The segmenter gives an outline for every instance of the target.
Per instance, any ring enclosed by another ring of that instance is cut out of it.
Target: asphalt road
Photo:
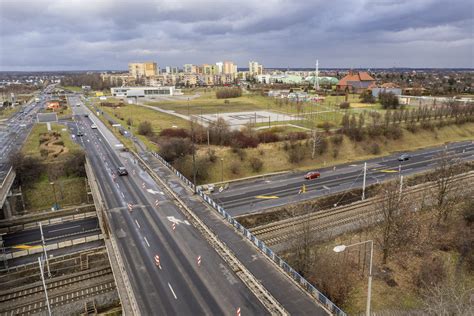
[[[46,244],[61,242],[61,241],[73,239],[91,235],[95,235],[100,234],[100,226],[96,217],[89,218],[57,224],[43,226],[43,233]],[[29,229],[3,235],[4,245],[7,251],[13,246],[22,245],[35,245],[41,243],[41,235],[39,227],[34,229]]]
[[[328,168],[319,169],[321,177],[317,179],[307,180],[303,179],[306,172],[299,172],[289,173],[246,181],[231,183],[227,191],[212,193],[212,198],[218,203],[225,208],[228,213],[235,216],[259,212],[266,209],[287,204],[357,188],[361,188],[363,184],[363,177],[364,161],[359,161]],[[423,149],[411,152],[411,157],[408,161],[398,162],[399,154],[394,154],[389,156],[367,160],[367,168],[366,185],[382,182],[400,175],[399,170],[401,170],[401,175],[406,176],[426,171],[435,168],[439,159],[439,154],[445,150],[450,157],[467,161],[474,159],[474,140],[449,144],[441,147]],[[298,194],[304,184],[306,188],[306,193]]]
[[[234,315],[239,307],[244,315],[264,315],[268,312],[194,227],[187,222],[179,208],[148,175],[135,164],[130,154],[118,151],[110,145],[118,143],[106,126],[94,116],[84,117],[88,110],[84,106],[74,108],[76,123],[67,123],[73,134],[80,130],[85,134],[81,137],[74,137],[76,141],[84,146],[100,186],[108,210],[111,229],[117,238],[118,245],[142,315],[204,315]],[[116,171],[118,166],[126,166],[129,176],[118,177]],[[158,254],[161,266],[157,266],[154,258]],[[93,121],[100,129],[90,129]],[[76,97],[71,104],[81,102]],[[202,258],[199,265],[197,257]]]

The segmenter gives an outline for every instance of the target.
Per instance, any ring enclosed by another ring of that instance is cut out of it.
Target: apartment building
[[[253,76],[262,75],[263,73],[263,65],[262,65],[255,61],[250,61],[249,64],[249,75]]]
[[[155,62],[142,62],[140,63],[130,63],[128,64],[129,70],[129,75],[135,78],[139,78],[155,76],[159,73],[157,65]]]

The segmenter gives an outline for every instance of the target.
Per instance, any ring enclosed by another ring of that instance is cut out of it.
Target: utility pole
[[[51,316],[52,315],[51,310],[51,308],[48,296],[46,285],[44,277],[44,272],[41,260],[41,257],[38,257],[38,259],[40,271],[42,282],[45,293],[46,303],[48,310],[48,312],[49,316]]]
[[[42,244],[45,258],[48,274],[48,278],[51,278],[51,274],[49,264],[48,256],[47,254],[45,242],[43,232],[42,226],[41,222],[39,222],[39,226],[41,235]]]
[[[365,200],[365,194],[366,180],[366,176],[367,164],[365,161],[364,166],[364,172],[363,181],[362,196],[362,200]]]

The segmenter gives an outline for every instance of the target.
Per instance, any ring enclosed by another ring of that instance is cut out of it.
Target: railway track
[[[286,219],[273,223],[267,224],[251,229],[252,233],[258,238],[266,243],[270,247],[287,243],[287,244],[296,239],[309,230],[313,234],[321,234],[331,229],[341,228],[348,225],[367,224],[381,219],[381,210],[375,210],[373,206],[382,201],[382,198],[375,197],[366,200],[343,206],[334,209],[330,209],[298,216]],[[434,187],[437,184],[431,183],[427,183],[407,189],[406,194],[418,197],[421,193]],[[471,181],[474,176],[474,171],[468,173],[456,176],[455,181]]]
[[[69,277],[60,277],[46,283],[51,307],[63,305],[80,299],[95,295],[115,289],[115,285],[110,267],[104,267],[81,272]],[[28,315],[40,312],[47,308],[44,295],[44,290],[41,284],[36,283],[31,286],[24,286],[20,288],[0,292],[0,315]]]

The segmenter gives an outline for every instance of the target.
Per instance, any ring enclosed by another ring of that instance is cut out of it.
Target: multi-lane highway
[[[268,314],[267,310],[208,243],[203,239],[198,230],[188,223],[179,208],[169,196],[165,193],[165,189],[156,184],[135,162],[129,153],[119,151],[112,146],[117,141],[104,125],[83,106],[74,108],[75,123],[67,123],[73,135],[78,135],[78,130],[85,135],[74,137],[84,147],[100,186],[107,208],[111,229],[117,240],[127,273],[131,282],[140,311],[144,315],[168,314],[173,315],[209,314],[218,315],[233,315],[239,307],[242,313],[258,315]],[[118,166],[124,166],[129,171],[129,176],[117,176]],[[79,98],[72,97],[70,104],[82,103]],[[99,129],[90,128],[94,122]],[[89,112],[89,117],[84,116]]]
[[[46,244],[55,243],[74,238],[100,234],[100,229],[98,221],[96,217],[89,218],[52,225],[45,225],[41,228],[43,229],[43,234]],[[4,246],[7,253],[11,250],[13,246],[24,245],[36,245],[41,243],[41,235],[39,227],[34,229],[29,229],[3,235]]]
[[[213,199],[226,209],[231,215],[236,216],[257,212],[273,207],[310,199],[355,188],[361,188],[363,183],[364,161],[359,161],[333,167],[320,169],[321,177],[316,179],[308,180],[303,179],[306,172],[297,172],[261,178],[254,180],[231,183],[227,191],[217,192],[212,195]],[[398,161],[399,154],[395,154],[385,157],[367,160],[366,185],[382,182],[400,175],[399,170],[405,176],[436,168],[440,153],[446,151],[450,157],[467,161],[474,160],[474,141],[465,141],[434,148],[421,149],[410,153],[411,157],[408,161]],[[306,192],[299,194],[304,184]]]

